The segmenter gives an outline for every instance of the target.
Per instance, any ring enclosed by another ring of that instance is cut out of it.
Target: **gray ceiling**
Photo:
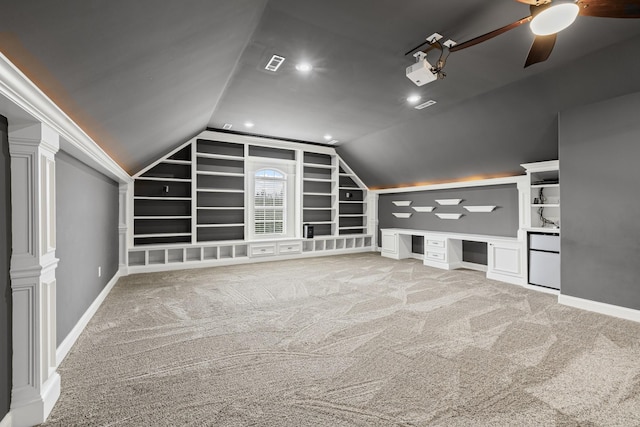
[[[221,128],[224,123],[234,124],[233,130],[248,131],[241,125],[248,119],[255,123],[252,133],[321,143],[326,132],[341,141],[338,151],[371,187],[520,172],[517,164],[557,157],[557,112],[573,106],[638,90],[640,21],[581,17],[560,36],[549,61],[522,69],[533,36],[526,25],[478,46],[450,54],[446,68],[447,78],[418,88],[404,76],[404,69],[414,61],[403,53],[435,31],[461,42],[528,15],[528,7],[513,0],[402,1],[378,0],[183,0],[179,1],[127,0],[34,0],[4,4],[0,16],[0,49],[131,174],[207,127]],[[408,106],[404,98],[412,92],[437,101],[435,106],[419,111]],[[262,70],[272,53],[288,58],[276,74]],[[314,64],[313,72],[304,76],[293,67],[302,59]],[[438,54],[428,55],[433,64]]]

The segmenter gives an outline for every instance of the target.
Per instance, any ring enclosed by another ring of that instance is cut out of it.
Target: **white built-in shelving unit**
[[[338,189],[339,196],[338,200],[339,204],[339,213],[338,234],[342,235],[353,234],[366,234],[368,221],[368,192],[367,188],[352,170],[341,160],[339,160],[338,177],[339,186]]]
[[[545,232],[554,231],[559,231],[560,225],[560,196],[559,163],[558,159],[553,161],[539,162],[520,165],[526,170],[528,183],[525,211],[525,227],[531,231],[541,231]]]
[[[299,144],[282,141],[205,131],[141,171],[134,176],[131,217],[133,232],[129,239],[128,264],[130,271],[150,271],[204,265],[214,265],[248,262],[259,256],[261,261],[273,257],[286,258],[372,250],[373,246],[368,213],[368,189],[355,174],[339,157],[333,148]],[[250,240],[248,227],[249,181],[252,165],[266,158],[278,159],[296,163],[296,177],[295,214],[289,219],[299,225],[299,229],[283,241],[278,239]],[[311,225],[314,229],[314,239],[302,239],[302,225]]]

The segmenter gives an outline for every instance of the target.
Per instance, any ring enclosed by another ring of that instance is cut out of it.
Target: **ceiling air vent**
[[[416,106],[413,108],[420,110],[436,104],[436,101],[432,100],[430,100]]]
[[[265,69],[272,72],[276,72],[285,60],[285,58],[281,56],[275,55],[273,55],[265,67]]]
[[[339,141],[340,140],[333,139],[327,142],[328,144],[333,145],[337,144]]]
[[[232,124],[226,123],[223,125],[223,129],[228,130],[232,128]]]

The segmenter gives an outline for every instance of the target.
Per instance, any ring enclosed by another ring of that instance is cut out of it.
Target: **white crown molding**
[[[60,135],[60,148],[97,170],[117,181],[125,183],[133,181],[130,175],[123,169],[65,113],[6,57],[0,52],[0,94],[36,121],[43,123],[49,126]]]
[[[456,181],[444,183],[428,185],[424,185],[405,187],[400,187],[380,189],[372,189],[371,192],[378,194],[401,193],[421,191],[426,191],[448,189],[456,189],[474,187],[513,184],[517,184],[524,179],[526,179],[525,175],[516,176],[465,181]]]

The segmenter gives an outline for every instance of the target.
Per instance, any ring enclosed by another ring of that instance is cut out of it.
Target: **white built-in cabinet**
[[[130,271],[150,271],[245,262],[259,260],[373,250],[368,207],[368,189],[331,147],[304,145],[282,141],[209,131],[205,131],[134,175],[130,220],[133,225],[128,241],[128,266]],[[279,238],[250,238],[250,189],[249,180],[253,178],[250,164],[282,161],[295,165],[295,193],[287,200],[295,206],[288,220],[295,222],[295,231]],[[315,238],[306,241],[302,235],[303,224],[313,226]]]
[[[424,243],[422,260],[424,265],[441,269],[450,270],[465,267],[472,268],[473,266],[463,262],[462,241],[487,242],[488,255],[487,278],[518,284],[524,284],[524,273],[523,256],[524,244],[517,238],[510,238],[480,235],[401,229],[381,229],[381,254],[386,257],[396,259],[403,259],[412,257],[412,236],[422,236]]]

